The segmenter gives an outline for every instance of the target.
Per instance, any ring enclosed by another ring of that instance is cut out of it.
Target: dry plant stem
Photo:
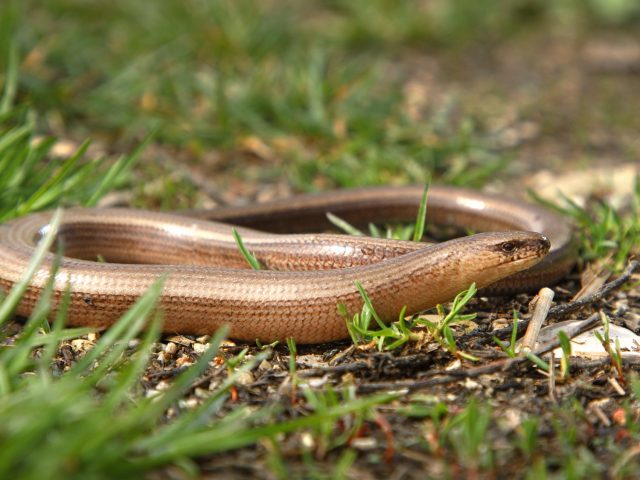
[[[555,357],[553,351],[550,352],[549,367],[548,381],[549,385],[549,397],[554,404],[558,404],[558,400],[556,390],[555,362]]]
[[[589,410],[594,413],[594,414],[598,419],[605,427],[609,427],[611,425],[611,421],[609,419],[599,406],[595,403],[593,403],[589,406]]]
[[[619,383],[615,377],[610,377],[609,376],[608,381],[616,391],[619,395],[624,396],[626,393],[622,386]]]
[[[546,319],[554,297],[554,291],[546,287],[541,289],[534,301],[534,310],[526,332],[522,342],[520,353],[529,352],[535,347],[541,327]]]
[[[569,313],[573,312],[599,301],[611,292],[619,288],[631,279],[631,278],[640,265],[639,260],[631,260],[620,276],[614,280],[605,284],[600,290],[579,300],[551,307],[546,318],[557,318]],[[494,336],[501,339],[507,338],[511,335],[512,327],[507,327],[490,332],[472,332],[460,338],[463,340],[468,340],[480,336],[484,336],[481,342],[485,344],[491,342]],[[531,320],[526,318],[519,321],[518,326],[518,335],[528,326]]]
[[[409,392],[438,385],[447,384],[458,380],[461,378],[475,378],[483,375],[496,373],[501,371],[505,371],[530,361],[525,357],[517,357],[500,360],[474,368],[452,370],[441,376],[420,380],[397,382],[388,382],[364,384],[359,386],[358,393],[365,393],[383,390],[389,390],[396,391],[400,390]],[[576,336],[597,326],[600,322],[600,317],[597,312],[586,319],[582,324],[582,328],[574,333]],[[531,353],[539,357],[561,346],[559,340],[554,340],[543,345]],[[432,376],[441,375],[442,372],[432,372]]]

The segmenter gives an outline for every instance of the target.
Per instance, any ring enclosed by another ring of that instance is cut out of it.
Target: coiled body
[[[562,218],[541,208],[508,199],[455,188],[431,187],[428,206],[428,222],[460,229],[494,232],[459,238],[431,246],[411,242],[320,234],[276,234],[250,228],[238,228],[246,245],[267,267],[278,270],[250,271],[231,237],[231,224],[278,231],[298,232],[325,228],[327,210],[354,224],[383,220],[395,222],[414,220],[423,189],[415,187],[385,187],[296,197],[278,202],[175,215],[125,209],[70,209],[65,212],[58,236],[66,254],[56,276],[55,294],[58,301],[68,284],[72,293],[69,324],[105,327],[114,322],[161,274],[168,274],[160,302],[165,314],[165,330],[186,333],[210,333],[221,324],[230,324],[232,338],[266,341],[291,337],[302,343],[318,343],[346,337],[345,320],[337,313],[338,302],[353,313],[363,305],[354,282],[361,282],[383,319],[394,320],[403,305],[412,314],[450,299],[474,281],[480,287],[491,286],[496,294],[531,289],[554,282],[568,271],[575,259],[575,251],[569,226]],[[7,290],[19,279],[51,214],[47,212],[24,217],[0,226],[0,288]],[[49,257],[34,279],[18,310],[22,314],[29,313],[47,279],[53,256]],[[97,254],[110,263],[95,262]]]

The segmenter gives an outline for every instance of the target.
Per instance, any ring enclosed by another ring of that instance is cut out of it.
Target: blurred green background
[[[626,93],[634,95],[638,80],[595,77],[584,64],[584,48],[594,38],[626,35],[636,39],[640,18],[640,3],[634,0],[400,0],[262,0],[160,0],[152,2],[121,0],[4,0],[0,9],[0,72],[6,71],[8,47],[16,45],[20,63],[18,102],[28,102],[38,114],[39,131],[80,141],[89,136],[114,152],[129,151],[149,132],[156,130],[155,143],[164,154],[186,165],[202,165],[206,176],[216,176],[223,188],[233,188],[233,178],[250,183],[286,182],[294,188],[308,190],[378,183],[421,182],[431,173],[444,182],[480,186],[499,171],[521,173],[532,160],[538,166],[588,158],[594,131],[615,129],[614,138],[606,141],[622,161],[634,157],[639,147],[633,137],[638,125],[636,112]],[[168,168],[149,162],[148,177],[163,176]],[[541,140],[532,151],[530,139]]]

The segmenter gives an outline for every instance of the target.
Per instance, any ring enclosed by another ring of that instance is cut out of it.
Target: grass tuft
[[[578,227],[581,251],[580,257],[588,262],[611,256],[613,261],[613,269],[617,272],[622,270],[631,256],[640,254],[640,177],[637,177],[630,204],[625,211],[617,211],[609,203],[599,200],[590,201],[587,206],[581,206],[566,196],[558,203],[550,202],[541,198],[532,191],[528,192],[534,199],[545,206],[573,219]]]

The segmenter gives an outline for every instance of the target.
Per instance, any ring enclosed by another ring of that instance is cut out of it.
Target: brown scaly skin
[[[433,187],[428,208],[432,219],[451,225],[458,219],[477,229],[534,227],[541,232],[517,231],[483,233],[430,246],[408,242],[335,235],[279,235],[241,228],[240,233],[247,247],[272,268],[303,271],[257,271],[232,269],[247,267],[230,235],[230,226],[177,215],[122,209],[72,209],[65,212],[58,237],[64,246],[66,255],[56,276],[56,295],[59,299],[68,283],[72,289],[69,324],[105,327],[117,320],[162,273],[168,274],[160,302],[165,313],[165,330],[184,333],[210,333],[222,324],[230,324],[232,338],[268,341],[290,337],[301,343],[319,343],[347,337],[345,323],[335,307],[342,302],[352,314],[363,306],[354,282],[361,282],[384,321],[394,320],[403,306],[412,314],[448,300],[475,281],[481,289],[504,279],[510,290],[537,287],[536,282],[552,282],[570,266],[574,258],[570,230],[560,218],[540,208],[468,191]],[[300,219],[297,228],[306,222],[322,227],[318,213],[323,208],[343,207],[337,213],[348,217],[353,211],[364,217],[415,208],[422,190],[409,187],[348,191],[330,196],[298,197],[289,201],[288,210],[278,203],[237,209],[222,209],[216,214],[235,223],[263,221],[270,210],[276,226],[282,221],[282,215]],[[49,223],[51,212],[27,216],[0,226],[0,288],[8,290],[22,275],[42,229]],[[34,280],[18,310],[23,315],[29,314],[46,279],[53,256],[49,256]],[[547,270],[536,268],[549,252],[562,265],[548,264]],[[91,262],[100,253],[111,263]],[[491,210],[477,211],[481,201],[492,206]],[[384,209],[395,198],[395,206]],[[503,210],[508,210],[514,218],[508,218]]]

